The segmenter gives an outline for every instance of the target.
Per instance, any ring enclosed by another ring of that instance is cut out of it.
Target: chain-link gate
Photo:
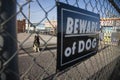
[[[119,53],[120,51],[118,45],[119,40],[115,42],[112,42],[110,36],[105,36],[107,35],[111,35],[111,32],[106,32],[102,30],[106,25],[108,26],[112,23],[108,20],[113,19],[111,20],[118,18],[120,19],[120,14],[116,9],[111,3],[114,3],[110,0],[0,0],[0,80],[19,80],[18,78],[20,78],[20,80],[46,80],[52,79],[59,80],[106,80],[113,79],[110,77],[115,68],[116,64],[118,64],[119,58]],[[68,69],[61,72],[56,72],[56,63],[57,47],[59,47],[59,45],[57,45],[57,36],[56,38],[57,30],[57,19],[56,2],[61,2],[80,8],[96,13],[100,14],[100,20],[101,27],[102,39],[100,39],[99,44],[99,49],[97,54],[82,62],[78,64],[73,66]],[[18,26],[16,30],[15,26],[16,24],[15,17],[17,17],[17,20],[21,19],[25,19],[26,21],[27,26],[28,26],[25,32],[21,33],[17,33],[17,35],[15,31],[18,29]],[[40,51],[36,52],[33,49],[33,43],[35,34],[39,35],[40,39]],[[36,26],[41,25],[41,24],[48,25],[49,25],[44,31],[40,30],[36,31]],[[115,27],[114,25],[110,27],[113,29]],[[118,21],[118,24],[120,24],[120,21]],[[18,46],[17,48],[16,44],[17,42]],[[18,62],[17,59],[17,54],[18,56]],[[16,7],[18,9],[15,11]],[[16,38],[16,34],[17,36],[17,41]],[[31,28],[30,26],[32,26],[32,30]],[[18,74],[18,70],[19,68],[19,72]]]

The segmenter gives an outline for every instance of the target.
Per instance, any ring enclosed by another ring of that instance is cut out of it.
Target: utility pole
[[[29,19],[28,24],[28,29],[27,27],[28,31],[27,30],[28,34],[30,30],[30,23],[29,25],[30,17],[30,4],[31,0],[26,0],[28,3],[28,21]]]
[[[30,3],[29,1],[28,8],[28,18],[30,22]],[[28,34],[30,30],[30,25],[28,21]]]

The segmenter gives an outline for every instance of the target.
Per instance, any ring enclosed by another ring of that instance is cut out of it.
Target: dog
[[[36,36],[35,34],[33,45],[33,50],[36,52],[40,52],[40,45],[39,36]]]

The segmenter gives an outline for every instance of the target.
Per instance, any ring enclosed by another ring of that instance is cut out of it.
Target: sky
[[[44,9],[47,13],[52,7],[53,9],[48,13],[47,17],[51,20],[57,20],[57,11],[56,7],[54,8],[53,8],[56,4],[55,0],[32,0],[32,2],[30,2],[30,21],[33,23],[38,23],[43,19],[45,18],[45,14]],[[24,6],[23,5],[22,13],[23,11],[26,16],[27,18],[28,16],[28,4]],[[21,6],[27,2],[27,0],[17,0],[17,1]],[[81,0],[79,3],[79,4],[81,8],[86,8],[84,7],[85,5],[83,1],[84,0]],[[20,20],[24,18],[22,14],[20,12],[17,16],[17,20],[18,19]],[[74,5],[76,1],[77,0],[68,0],[68,3],[72,5]],[[42,9],[39,5],[37,1],[39,1],[40,5],[42,6],[44,10],[42,10]],[[60,2],[62,2],[66,3],[66,0],[60,0]],[[17,10],[18,12],[20,7],[18,6],[17,6]],[[77,6],[76,4],[75,6]]]
[[[39,5],[36,0],[32,0],[34,1],[30,2],[30,21],[34,23],[40,22],[44,17],[45,19],[45,13]],[[56,9],[57,8],[53,8],[55,6],[55,1],[53,0],[38,0],[43,8],[44,8],[47,13],[52,7],[53,9],[51,9],[53,10],[48,13],[48,18],[51,19],[56,19]],[[28,8],[28,4],[24,6],[22,11],[22,13],[23,11],[27,18],[28,16],[28,10],[29,12]],[[18,0],[19,4],[22,5],[27,2],[25,1],[27,0]],[[19,15],[18,13],[17,19],[23,19],[24,18],[21,13]],[[17,11],[19,11],[19,7],[17,7]]]
[[[46,12],[48,12],[47,17],[50,19],[48,20],[57,20],[57,12],[56,7],[54,7],[56,4],[55,0],[32,0],[32,2],[30,2],[30,7],[31,5],[30,10],[30,19],[31,23],[38,23],[43,20],[46,16],[45,16],[45,12]],[[77,0],[78,1],[79,1],[78,3],[80,8],[90,10],[88,11],[96,12],[97,14],[99,9],[100,10],[102,11],[98,12],[103,15],[100,16],[106,16],[104,15],[106,11],[103,9],[103,5],[102,8],[98,3],[97,5],[98,9],[97,11],[97,8],[94,9],[94,11],[93,10],[92,6],[91,8],[91,3],[90,5],[89,0]],[[24,6],[22,5],[24,4],[28,1],[26,0],[17,0],[18,4],[24,7],[22,7],[22,13],[23,11],[27,18],[28,16],[28,4]],[[68,3],[75,6],[78,6],[73,4],[75,4],[76,0],[59,0],[61,2],[67,3],[65,2],[68,1]],[[17,19],[22,20],[20,19],[24,19],[23,15],[20,13],[17,15]],[[90,0],[92,4],[93,8],[94,6],[96,6],[96,0]],[[100,4],[101,1],[101,4],[104,4],[104,6],[108,6],[106,4],[108,3],[103,3],[104,0],[98,0]],[[19,11],[19,7],[20,8],[17,4],[17,11]],[[50,11],[49,11],[52,7],[53,9]],[[87,7],[84,6],[88,5],[87,6]],[[42,5],[43,9],[41,7]],[[102,13],[103,11],[104,13],[104,14]],[[45,11],[44,13],[44,9]]]

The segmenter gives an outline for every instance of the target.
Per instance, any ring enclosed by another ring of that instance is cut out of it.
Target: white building
[[[45,28],[44,24],[41,24],[37,25],[37,23],[32,23],[32,25],[29,25],[29,28],[28,25],[28,23],[26,23],[26,29],[25,27],[26,31],[30,30],[28,31],[34,31],[35,30],[36,31],[41,30],[45,30]]]

